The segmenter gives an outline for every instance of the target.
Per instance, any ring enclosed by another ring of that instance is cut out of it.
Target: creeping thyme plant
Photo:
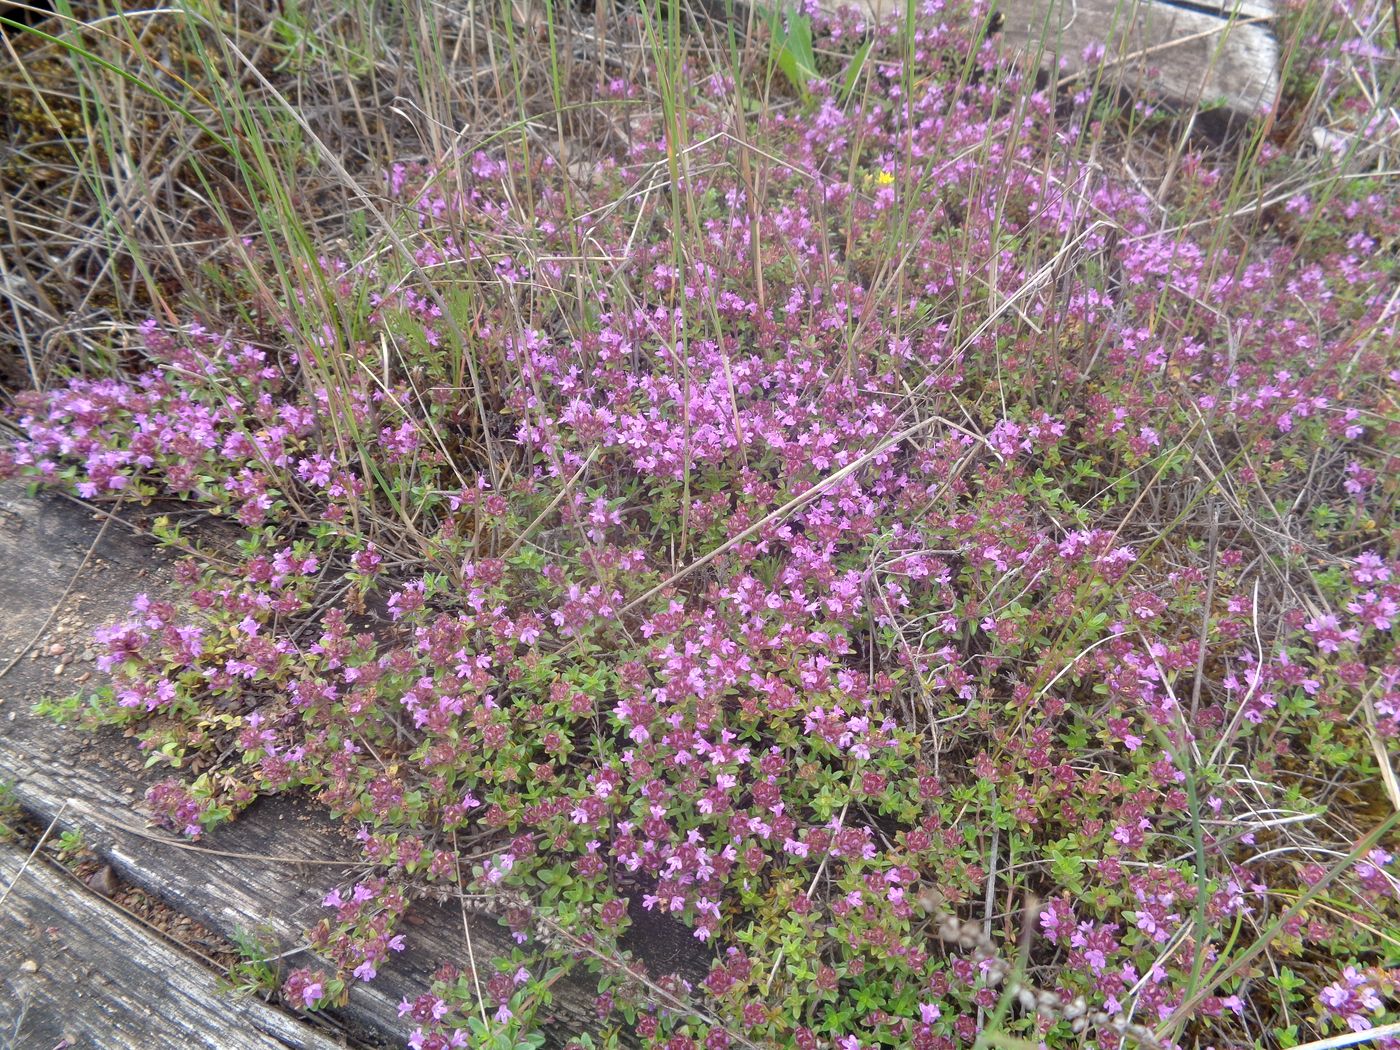
[[[982,42],[983,9],[932,2],[869,33],[851,13],[815,23],[821,73],[780,104],[753,107],[750,74],[654,67],[598,76],[587,103],[628,115],[624,146],[583,174],[519,134],[428,162],[390,161],[370,194],[397,250],[325,253],[295,273],[295,296],[248,314],[245,329],[152,321],[131,333],[120,370],[20,395],[3,473],[127,506],[185,500],[240,526],[239,542],[174,563],[175,587],[141,594],[127,619],[100,631],[104,718],[136,729],[152,761],[173,766],[146,801],[161,822],[196,838],[270,793],[305,792],[355,828],[368,875],[329,894],[309,940],[320,963],[287,975],[282,996],[298,1007],[332,1006],[402,949],[411,900],[435,887],[501,906],[521,949],[474,979],[455,960],[402,1009],[416,1048],[496,1044],[548,1023],[546,987],[562,971],[599,973],[598,1026],[573,1045],[871,1047],[1285,1045],[1395,1020],[1400,904],[1391,773],[1400,716],[1396,277],[1400,195],[1362,164],[1347,179],[1257,136],[1237,166],[1203,144],[1177,153],[1164,200],[1096,151],[1109,123],[1155,119],[1041,85]],[[647,910],[690,931],[709,974],[661,1002],[626,976],[623,934]],[[249,274],[289,265],[271,244],[251,237],[237,249]],[[1010,965],[1060,1005],[1036,1010],[1005,976]],[[200,540],[166,522],[162,534],[188,553]]]

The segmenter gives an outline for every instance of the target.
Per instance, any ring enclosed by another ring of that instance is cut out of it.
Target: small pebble
[[[86,885],[103,896],[111,898],[118,888],[118,881],[114,871],[110,865],[105,865],[86,879]]]

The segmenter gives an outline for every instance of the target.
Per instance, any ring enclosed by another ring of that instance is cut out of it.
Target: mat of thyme
[[[241,526],[244,539],[210,557],[180,557],[173,591],[151,591],[98,636],[110,686],[84,700],[88,719],[132,727],[155,761],[179,765],[148,794],[145,813],[196,839],[268,793],[305,792],[356,829],[367,874],[329,895],[309,938],[320,964],[285,973],[280,996],[298,1010],[332,1007],[403,948],[409,902],[437,887],[498,903],[519,945],[510,959],[451,960],[403,1007],[416,1048],[536,1045],[558,974],[597,972],[597,1027],[567,1045],[667,1047],[1286,1046],[1393,1022],[1400,969],[1392,750],[1400,724],[1397,528],[1397,193],[1375,177],[1309,184],[1264,140],[1238,169],[1188,149],[1173,172],[1172,212],[1083,147],[1099,119],[1087,94],[1061,102],[980,47],[975,21],[932,4],[909,35],[890,25],[874,38],[866,93],[829,78],[750,119],[749,142],[730,134],[739,90],[716,74],[632,119],[629,148],[582,178],[511,136],[436,166],[386,159],[378,206],[401,250],[319,257],[280,304],[257,299],[287,258],[256,237],[233,246],[251,306],[241,331],[192,317],[133,328],[112,369],[21,396],[2,471],[109,505],[184,499]],[[633,975],[618,940],[645,909],[691,930],[709,975],[696,983]],[[592,101],[626,103],[639,84],[602,78]],[[1261,206],[1235,206],[1265,185],[1286,188]]]

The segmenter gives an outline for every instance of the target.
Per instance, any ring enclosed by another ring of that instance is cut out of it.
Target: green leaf
[[[862,73],[874,41],[873,36],[857,49],[847,70],[839,96],[840,105],[844,106],[852,95]]]
[[[816,62],[812,41],[810,17],[793,12],[784,26],[782,12],[775,8],[770,12],[770,23],[775,51],[774,60],[805,101],[809,97],[808,82],[817,77]]]

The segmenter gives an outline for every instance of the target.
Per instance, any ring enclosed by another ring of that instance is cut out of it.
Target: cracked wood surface
[[[1252,114],[1272,108],[1278,91],[1278,45],[1267,23],[1274,16],[1270,0],[1244,0],[1239,4],[1193,4],[1189,7],[1139,0],[1004,0],[996,6],[1005,20],[999,34],[1005,46],[1032,54],[1041,53],[1041,64],[1062,76],[1078,74],[1132,90],[1152,87],[1177,101],[1210,103],[1219,101],[1238,113]],[[1102,58],[1093,57],[1101,46]]]
[[[0,966],[5,974],[0,990],[0,1043],[13,1047],[63,1047],[117,1050],[127,1047],[226,1050],[334,1050],[346,1043],[254,997],[236,999],[218,988],[215,976],[183,952],[141,926],[73,878],[37,856],[26,865],[27,853],[12,846],[0,846],[0,889],[8,888],[0,921]]]

